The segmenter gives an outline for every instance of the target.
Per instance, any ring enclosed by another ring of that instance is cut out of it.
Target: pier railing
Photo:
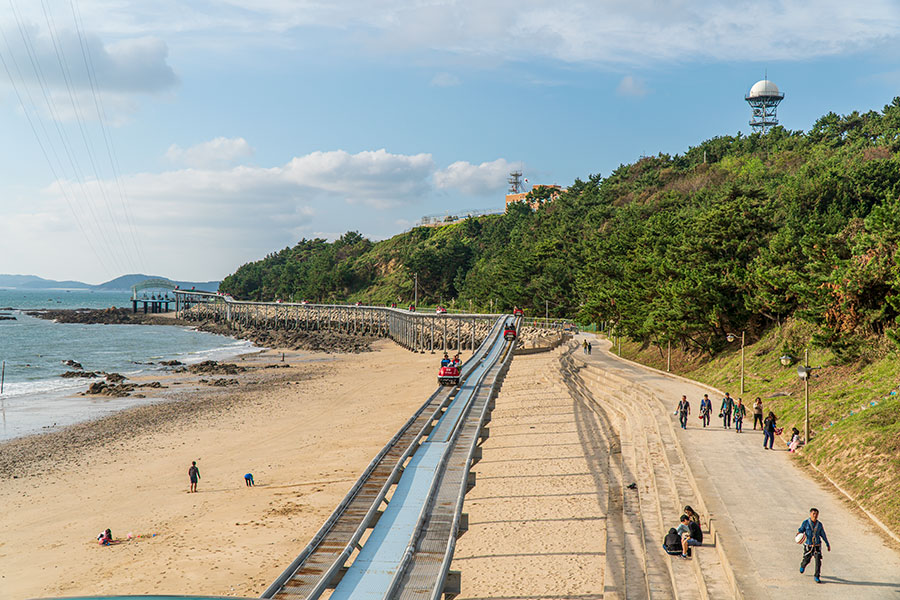
[[[237,301],[226,295],[190,290],[175,290],[176,316],[188,320],[226,322],[238,328],[250,328],[309,331],[330,331],[389,338],[413,352],[474,350],[486,339],[499,314],[415,312],[399,308],[359,305]],[[560,331],[572,326],[571,322],[563,320],[528,319],[526,326]]]

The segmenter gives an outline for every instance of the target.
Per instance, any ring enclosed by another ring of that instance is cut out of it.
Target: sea
[[[89,371],[119,372],[129,378],[161,371],[160,361],[175,359],[187,364],[209,360],[223,360],[251,350],[253,346],[248,342],[177,326],[82,324],[62,324],[29,316],[26,311],[36,309],[55,309],[131,307],[130,293],[75,290],[40,290],[0,289],[0,316],[13,316],[15,320],[0,320],[0,376],[2,383],[0,394],[0,441],[50,431],[76,423],[105,416],[115,411],[158,400],[154,398],[99,398],[78,395],[90,385],[91,379],[64,379],[59,376],[72,368],[63,363],[68,360],[76,361]]]

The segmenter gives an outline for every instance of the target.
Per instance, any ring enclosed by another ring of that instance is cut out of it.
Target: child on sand
[[[108,527],[105,531],[101,532],[98,536],[98,541],[100,545],[104,545],[108,546],[112,543],[113,539],[111,531]]]
[[[252,473],[248,473],[244,475],[245,483],[245,485],[248,487],[254,486],[254,479]]]
[[[199,468],[196,465],[196,461],[192,461],[192,465],[189,469],[188,473],[190,481],[190,492],[197,492],[197,484],[200,478]]]

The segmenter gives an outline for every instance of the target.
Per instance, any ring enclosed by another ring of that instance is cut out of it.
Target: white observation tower
[[[754,84],[745,96],[745,100],[751,107],[751,117],[749,124],[752,128],[765,134],[769,128],[778,124],[776,111],[778,105],[784,97],[775,84],[766,78]]]

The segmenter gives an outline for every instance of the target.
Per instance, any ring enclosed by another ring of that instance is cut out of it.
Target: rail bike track
[[[279,600],[315,600],[330,592],[329,598],[438,598],[445,592],[452,596],[459,580],[447,581],[456,538],[465,525],[461,510],[464,496],[473,483],[469,468],[480,456],[478,442],[488,435],[484,425],[489,422],[493,399],[512,356],[512,343],[503,340],[503,329],[510,316],[499,317],[485,340],[462,367],[459,388],[440,388],[416,411],[372,461],[316,535],[284,572],[271,584],[261,597]]]

